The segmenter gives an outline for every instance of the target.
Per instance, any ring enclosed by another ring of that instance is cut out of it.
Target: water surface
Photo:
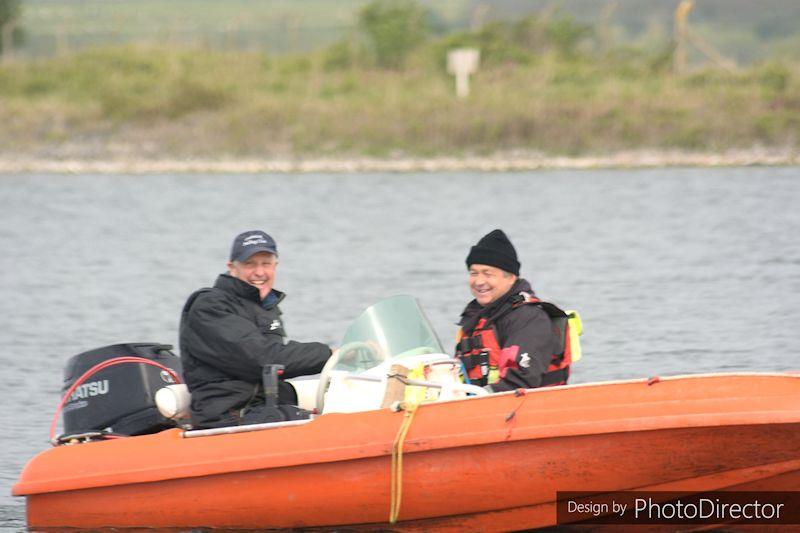
[[[254,175],[26,175],[0,177],[0,291],[0,373],[5,401],[0,468],[0,528],[24,529],[24,502],[10,497],[10,488],[27,460],[48,446],[47,430],[59,397],[64,362],[75,353],[118,342],[151,341],[176,344],[179,312],[189,293],[211,283],[224,266],[234,234],[259,227],[276,237],[281,255],[276,287],[289,295],[282,306],[290,337],[338,344],[348,323],[377,299],[404,293],[417,296],[446,346],[452,346],[456,319],[469,297],[464,260],[470,246],[491,229],[504,228],[518,250],[523,274],[543,298],[581,312],[584,322],[584,359],[574,367],[571,383],[696,372],[800,369],[800,245],[800,168],[731,168],[497,173]]]

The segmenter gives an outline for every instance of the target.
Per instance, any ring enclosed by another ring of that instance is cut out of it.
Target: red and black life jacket
[[[520,347],[514,346],[505,348],[501,347],[497,335],[495,324],[498,320],[513,310],[523,305],[536,305],[546,312],[550,318],[555,342],[555,347],[548,367],[541,381],[541,387],[567,384],[569,369],[572,362],[571,354],[568,315],[554,304],[542,301],[528,293],[522,292],[511,297],[508,304],[500,307],[493,315],[480,319],[470,334],[466,335],[459,329],[456,350],[456,356],[462,360],[466,369],[470,382],[481,386],[496,383],[507,374],[509,368],[519,368],[518,353]]]

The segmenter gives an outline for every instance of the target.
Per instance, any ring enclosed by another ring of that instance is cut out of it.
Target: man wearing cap
[[[262,384],[262,370],[265,365],[278,364],[284,366],[282,378],[319,373],[332,353],[328,345],[316,342],[301,343],[287,340],[279,306],[285,295],[273,288],[278,260],[276,241],[262,231],[248,231],[237,236],[233,243],[227,272],[219,275],[213,288],[200,290],[191,295],[183,309],[180,328],[180,347],[184,378],[191,393],[192,422],[195,427],[204,428],[259,422],[258,413],[263,409],[265,396]],[[297,396],[291,385],[281,380],[279,384],[279,404],[296,404]]]
[[[520,266],[515,249],[504,232],[496,229],[483,237],[469,252],[466,261],[469,272],[469,286],[474,299],[466,307],[461,316],[457,341],[456,354],[463,362],[470,381],[494,392],[508,391],[520,388],[532,388],[566,383],[569,373],[569,359],[565,360],[558,330],[554,329],[551,317],[567,316],[554,305],[539,301],[528,281],[519,277]]]

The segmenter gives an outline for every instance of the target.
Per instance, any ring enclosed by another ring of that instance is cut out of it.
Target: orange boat
[[[113,527],[266,529],[270,528],[333,527],[457,531],[508,531],[556,525],[557,491],[601,494],[631,490],[694,493],[715,490],[791,491],[800,489],[800,375],[757,373],[712,374],[573,385],[481,396],[444,399],[446,386],[438,398],[414,405],[406,392],[406,410],[387,408],[345,412],[347,401],[333,401],[348,381],[369,387],[386,385],[373,377],[353,373],[353,360],[333,364],[319,385],[329,395],[323,414],[311,420],[200,431],[170,429],[154,434],[57,447],[41,453],[27,464],[12,494],[27,497],[28,527]],[[367,360],[361,352],[358,365]]]

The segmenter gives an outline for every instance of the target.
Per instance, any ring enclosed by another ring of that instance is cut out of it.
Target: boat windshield
[[[353,322],[344,335],[340,350],[340,358],[334,369],[352,372],[360,372],[376,366],[388,358],[402,358],[425,354],[437,354],[444,353],[442,346],[430,323],[416,299],[408,295],[399,295],[381,301],[368,308]]]

